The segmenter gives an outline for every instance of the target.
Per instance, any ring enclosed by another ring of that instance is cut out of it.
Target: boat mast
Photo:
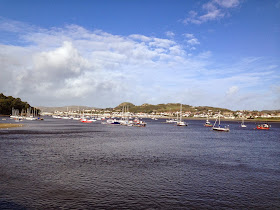
[[[180,112],[180,123],[182,120],[182,105],[181,103]]]
[[[218,116],[219,120],[219,127],[220,125],[220,111]]]

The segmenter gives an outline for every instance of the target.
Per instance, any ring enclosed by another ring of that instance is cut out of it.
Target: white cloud
[[[190,39],[194,38],[194,35],[192,34],[186,33],[188,34],[184,34],[186,38]]]
[[[167,37],[172,38],[175,36],[175,33],[171,31],[167,31],[166,34]]]
[[[197,38],[192,38],[193,39],[190,39],[186,42],[191,45],[196,45],[200,44],[200,43]]]
[[[214,2],[223,7],[228,8],[232,8],[236,7],[240,4],[239,0],[214,0]]]
[[[186,39],[186,41],[190,50],[194,50],[197,49],[192,46],[194,45],[200,45],[200,43],[198,39],[193,35],[195,34],[186,33],[188,34],[183,34]]]
[[[229,8],[230,9],[234,8],[241,4],[239,0],[212,0],[202,5],[202,11],[203,11],[201,15],[198,15],[198,12],[194,11],[190,11],[187,18],[182,22],[186,24],[192,23],[195,24],[201,24],[206,22],[215,20],[220,19],[226,17],[229,12]]]
[[[48,105],[52,106],[77,104],[101,107],[113,107],[124,101],[130,101],[135,104],[154,103],[180,102],[192,105],[207,105],[234,108],[238,109],[241,101],[245,108],[257,109],[263,103],[260,99],[266,95],[273,95],[273,98],[266,98],[266,104],[271,104],[271,107],[276,107],[276,90],[269,87],[275,83],[273,79],[279,70],[279,64],[262,58],[248,58],[235,62],[214,62],[215,57],[210,51],[190,53],[199,42],[195,35],[190,33],[183,35],[189,48],[173,40],[139,35],[122,36],[110,34],[99,30],[90,31],[78,26],[73,25],[63,28],[30,30],[17,32],[24,46],[0,45],[0,88],[4,94],[22,98],[34,105]]]
[[[226,94],[229,96],[231,96],[237,93],[239,89],[237,86],[232,86],[227,90]]]

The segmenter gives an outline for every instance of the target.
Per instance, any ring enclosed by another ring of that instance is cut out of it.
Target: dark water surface
[[[149,209],[280,209],[280,123],[274,123],[269,131],[254,130],[255,124],[249,123],[247,128],[242,129],[238,122],[227,122],[232,130],[228,133],[222,133],[213,131],[203,126],[204,121],[188,121],[189,127],[179,127],[164,123],[160,120],[156,121],[147,120],[147,128],[103,125],[99,123],[83,124],[77,121],[47,118],[43,121],[36,122],[24,121],[25,127],[0,130],[0,209]]]

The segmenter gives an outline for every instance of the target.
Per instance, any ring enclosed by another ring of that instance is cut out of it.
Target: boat
[[[187,126],[187,124],[183,121],[182,120],[182,105],[181,103],[180,112],[180,117],[178,122],[177,120],[177,126]]]
[[[271,126],[269,124],[266,123],[262,124],[257,125],[256,129],[257,128],[259,130],[269,130]]]
[[[208,119],[208,115],[209,116],[207,113],[207,119],[204,125],[206,127],[212,127],[213,126]]]
[[[84,111],[83,109],[83,114],[80,120],[82,123],[92,123],[93,121],[87,119],[84,115]]]
[[[176,123],[178,121],[174,119],[170,119],[165,121],[167,122],[165,123]]]
[[[210,120],[206,120],[205,124],[203,125],[206,127],[213,127],[213,125],[208,121]]]
[[[79,120],[83,123],[92,123],[94,121],[88,120],[85,118],[83,118]]]
[[[177,123],[177,120],[175,119],[171,119],[171,117],[168,119],[166,119],[166,123]],[[171,108],[170,111],[171,113]]]
[[[217,131],[229,132],[230,131],[229,126],[221,127],[220,120],[220,113],[219,111],[218,118],[218,119],[217,118],[212,128],[212,130]],[[219,120],[219,122],[218,126],[215,127],[215,126],[217,122],[217,120]]]
[[[247,127],[244,123],[244,118],[242,118],[241,128],[242,126],[242,128],[246,128]]]
[[[78,117],[74,117],[71,119],[76,120],[80,120],[82,118]]]
[[[132,123],[131,122],[129,126],[144,127],[146,127],[146,123],[144,121],[140,120],[137,118],[135,118]]]
[[[109,119],[105,122],[108,124],[116,125],[120,125],[121,123],[120,124],[119,120],[115,119]]]

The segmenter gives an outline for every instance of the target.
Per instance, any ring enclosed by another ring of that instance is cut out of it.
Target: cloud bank
[[[274,77],[279,69],[278,63],[261,58],[247,58],[228,63],[224,62],[214,62],[213,53],[209,51],[201,52],[191,56],[192,47],[201,44],[193,34],[184,34],[187,41],[183,44],[173,39],[174,34],[170,32],[165,33],[171,38],[166,39],[135,34],[127,36],[114,35],[100,30],[91,31],[77,25],[69,25],[62,28],[43,29],[35,26],[28,26],[23,29],[20,22],[1,20],[0,25],[0,30],[17,36],[17,42],[5,43],[0,43],[0,89],[4,94],[22,98],[35,106],[43,105],[48,106],[77,105],[84,105],[100,107],[113,107],[126,100],[138,105],[145,103],[161,103],[176,102],[194,105],[203,105],[216,106],[234,109],[272,109],[279,108],[279,97],[277,98],[279,87],[276,82],[279,78]],[[214,1],[224,7],[230,7],[234,2],[226,4],[222,1]]]

